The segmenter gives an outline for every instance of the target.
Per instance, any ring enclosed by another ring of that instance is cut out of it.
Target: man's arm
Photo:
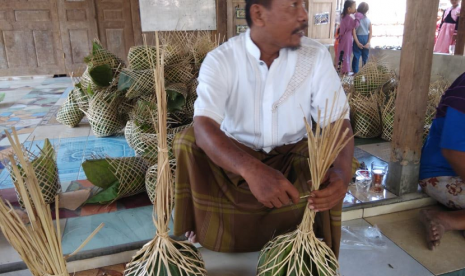
[[[442,153],[457,175],[458,175],[463,179],[461,180],[465,180],[465,161],[464,163],[465,157],[465,152],[448,149],[442,149]]]
[[[300,199],[298,190],[278,171],[264,164],[235,145],[233,141],[223,133],[218,123],[207,117],[197,115],[194,119],[194,131],[197,144],[215,164],[228,171],[242,176],[248,184],[253,194],[259,202],[270,208],[274,207],[279,208],[290,203],[291,199],[296,205]]]
[[[309,199],[309,208],[319,211],[329,210],[338,204],[345,197],[352,175],[352,162],[354,154],[354,145],[353,132],[349,120],[345,120],[343,124],[342,133],[348,128],[349,132],[345,138],[346,139],[350,137],[350,141],[348,143],[340,153],[334,163],[332,168],[329,170],[326,178],[329,183],[327,187],[318,191],[314,191]]]

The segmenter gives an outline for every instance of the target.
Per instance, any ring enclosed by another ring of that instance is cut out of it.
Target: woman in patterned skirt
[[[437,110],[436,118],[434,120],[427,140],[423,148],[422,153],[420,171],[420,185],[423,191],[443,205],[450,209],[446,211],[426,210],[421,211],[422,220],[426,226],[427,234],[427,242],[430,249],[433,249],[438,246],[443,234],[447,231],[459,230],[461,231],[465,230],[465,119],[465,72],[453,83],[443,96]]]

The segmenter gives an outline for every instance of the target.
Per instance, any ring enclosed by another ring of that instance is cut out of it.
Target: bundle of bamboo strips
[[[160,47],[158,33],[155,33],[156,49],[156,57],[154,62],[153,55],[146,54],[150,57],[150,64],[154,74],[155,82],[154,87],[157,100],[157,116],[153,113],[152,115],[155,129],[158,136],[158,176],[156,187],[156,197],[154,201],[154,213],[153,220],[157,230],[155,237],[140,250],[136,254],[128,265],[125,274],[132,276],[151,276],[206,275],[203,261],[195,248],[192,244],[185,242],[179,242],[172,239],[168,236],[169,231],[168,227],[173,207],[173,187],[171,183],[172,175],[170,171],[169,157],[167,135],[167,100],[164,81],[164,60],[163,53],[160,53]],[[144,43],[146,44],[146,38],[144,36]],[[151,50],[146,46],[147,52]]]
[[[294,232],[279,236],[272,240],[262,249],[259,260],[257,276],[308,276],[312,275],[325,276],[331,276],[338,275],[338,261],[332,250],[323,242],[316,237],[313,228],[316,212],[313,210],[306,208],[302,222]],[[319,190],[320,185],[329,169],[341,151],[353,137],[348,137],[349,129],[343,130],[344,117],[348,110],[339,115],[337,120],[331,123],[331,119],[334,118],[334,108],[337,101],[335,96],[329,116],[327,116],[328,102],[326,105],[323,126],[320,124],[321,114],[319,110],[317,123],[315,133],[305,118],[308,136],[309,163],[312,180],[312,191]]]
[[[22,169],[26,173],[23,177],[12,153],[8,157],[11,162],[13,171],[18,181],[19,192],[24,202],[26,212],[29,219],[29,223],[25,224],[14,210],[11,204],[0,200],[0,228],[6,238],[11,245],[19,254],[31,272],[35,276],[68,276],[66,265],[66,260],[70,257],[74,255],[87,244],[98,231],[104,226],[103,223],[88,237],[78,249],[69,255],[63,257],[62,248],[61,231],[59,221],[59,201],[57,195],[55,200],[56,224],[56,230],[52,219],[50,206],[46,204],[44,199],[41,193],[38,181],[32,165],[24,155],[15,129],[13,129],[13,136],[6,132],[9,141]]]

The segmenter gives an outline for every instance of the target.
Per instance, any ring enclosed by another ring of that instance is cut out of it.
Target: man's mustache
[[[308,23],[303,23],[301,27],[294,30],[292,34],[296,34],[301,31],[307,29],[309,25]]]

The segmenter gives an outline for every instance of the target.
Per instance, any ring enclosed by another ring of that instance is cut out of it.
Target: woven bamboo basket
[[[128,59],[129,67],[133,70],[146,70],[151,69],[150,60],[156,61],[156,47],[152,46],[135,46],[131,47],[128,53]],[[153,69],[151,72],[152,72],[153,75]]]
[[[155,81],[154,79],[153,70],[141,70],[123,69],[121,73],[122,75],[126,76],[125,80],[129,83],[126,85],[130,87],[126,90],[125,98],[132,99],[143,96],[152,94],[153,86]]]
[[[23,148],[23,155],[32,165],[34,169],[40,189],[42,195],[47,205],[55,202],[55,197],[59,192],[61,187],[59,178],[55,151],[49,140],[45,138],[44,146],[38,154],[27,148]],[[8,169],[16,190],[18,201],[21,207],[24,208],[24,202],[22,199],[18,190],[19,184],[18,180],[12,168],[12,163],[7,163],[5,167]],[[21,167],[20,162],[15,154],[14,159],[25,182],[26,174]]]
[[[86,68],[86,69],[80,78],[80,83],[83,90],[83,91],[87,91],[88,87],[89,88],[93,91],[96,91],[100,89],[100,87],[94,83],[89,73],[89,68]]]
[[[165,32],[161,37],[161,41],[162,49],[164,56],[165,69],[176,64],[183,63],[193,63],[194,57],[193,59],[192,46],[195,34],[191,32],[175,31],[173,32]]]
[[[378,103],[378,98],[376,94],[373,94],[369,96],[365,96],[357,93],[352,94],[349,102],[351,110],[351,118],[352,126],[357,137],[364,138],[372,138],[377,137],[381,134],[382,130],[381,121]]]
[[[85,113],[88,118],[92,130],[97,137],[104,137],[113,135],[119,132],[123,128],[124,124],[120,119],[119,112],[120,104],[122,99],[114,94],[110,93],[96,93],[89,103],[89,109]]]
[[[98,40],[94,40],[93,44],[93,48],[91,54],[85,58],[85,61],[90,68],[95,67],[107,64],[111,68],[115,70],[119,67],[124,65],[124,61],[111,52],[104,48]]]
[[[89,102],[90,98],[86,91],[82,90],[82,89],[83,88],[77,87],[72,91],[74,99],[78,106],[80,110],[85,112],[88,110],[89,106]]]
[[[56,116],[57,121],[65,125],[72,127],[74,127],[78,125],[84,116],[84,114],[80,109],[79,105],[75,98],[75,94],[74,90],[80,89],[80,88],[75,87],[73,91],[70,92],[65,102],[59,109]]]
[[[148,169],[146,176],[145,185],[146,183],[146,190],[150,200],[151,200],[152,204],[156,203],[155,202],[156,194],[156,187],[158,176],[158,166],[159,165],[155,164]],[[169,160],[170,170],[172,175],[172,179],[171,177],[173,187],[174,189],[174,179],[176,168],[176,160],[174,159],[170,159],[172,160]]]
[[[383,106],[381,107],[382,127],[382,134],[381,138],[387,141],[391,141],[392,139],[393,132],[394,126],[395,106],[395,102],[397,93],[397,90],[394,90],[394,91],[390,93],[387,100]]]
[[[174,64],[170,66],[165,67],[165,79],[168,85],[169,84],[176,84],[180,83],[184,84],[188,84],[194,77],[192,64],[187,62],[179,62],[181,63]]]
[[[354,77],[354,88],[355,92],[365,96],[369,96],[372,92],[377,91],[386,83],[390,80],[391,74],[387,68],[383,65],[377,62],[373,61],[369,61]]]
[[[193,37],[193,41],[191,45],[192,49],[193,63],[193,72],[195,76],[197,76],[201,65],[208,53],[218,47],[221,38],[213,38],[211,32],[200,32]]]
[[[444,93],[449,87],[450,83],[443,78],[441,78],[436,81],[430,84],[426,111],[425,118],[425,123],[423,137],[423,141],[425,142],[429,134],[430,129],[434,119],[436,115],[436,109],[440,102],[441,98]]]
[[[106,204],[111,203],[119,199],[137,194],[145,191],[145,175],[148,169],[147,163],[141,157],[131,157],[113,158],[107,157],[103,158],[95,157],[93,159],[87,160],[83,163],[83,168],[89,181],[96,186],[102,188],[100,192],[90,198],[86,203],[95,203]]]

